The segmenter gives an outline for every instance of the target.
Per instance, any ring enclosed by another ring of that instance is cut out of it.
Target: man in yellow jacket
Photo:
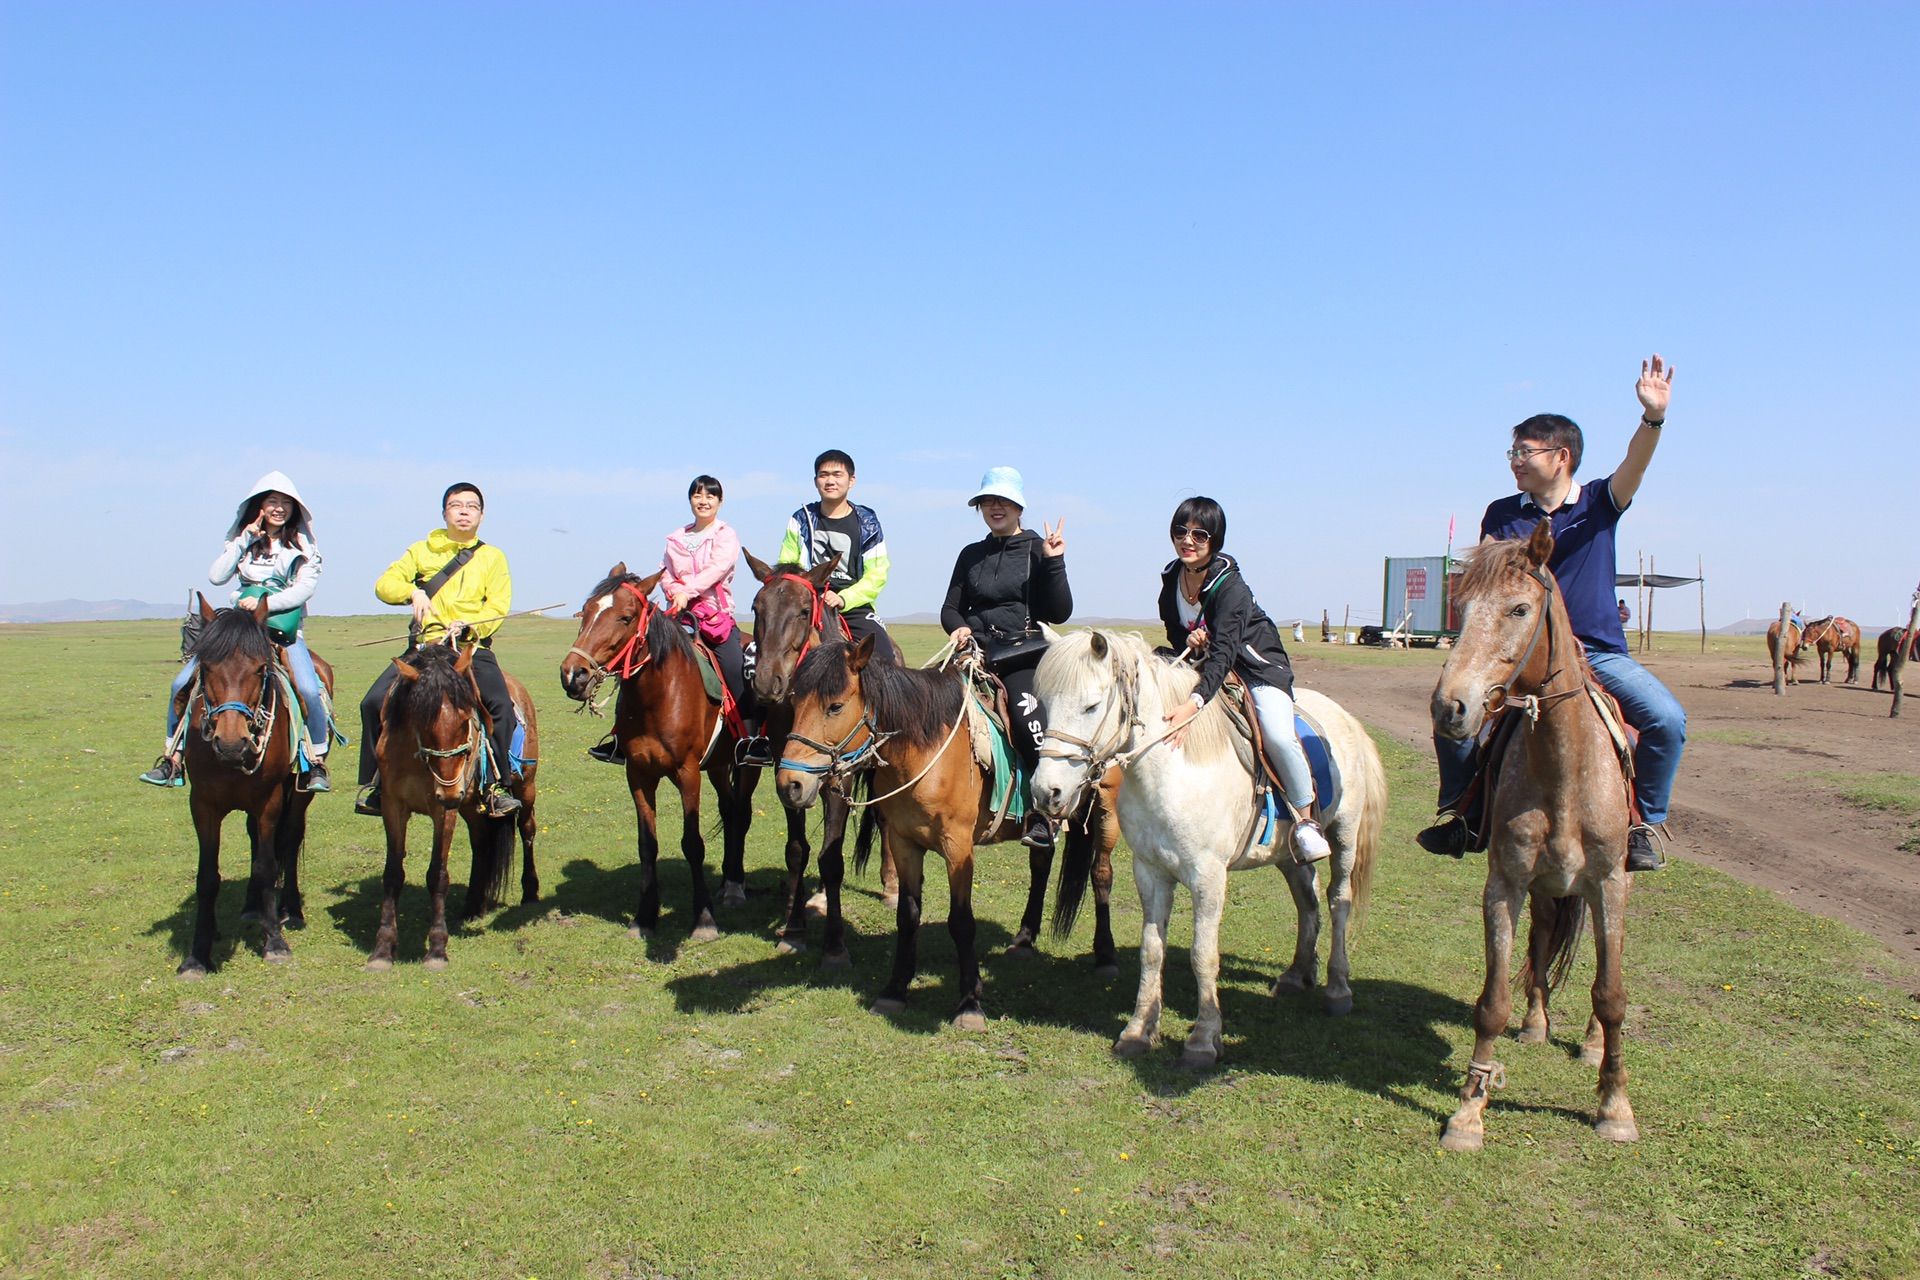
[[[476,486],[462,481],[449,487],[443,496],[444,525],[413,545],[376,580],[375,595],[386,604],[411,606],[415,640],[429,643],[453,632],[463,639],[478,641],[471,670],[493,725],[490,734],[498,774],[509,771],[509,745],[517,722],[505,678],[491,650],[492,636],[511,609],[511,582],[505,554],[479,539],[478,532],[484,513],[484,498]],[[383,702],[397,675],[390,663],[362,699],[358,813],[380,814],[377,747]],[[485,789],[485,805],[489,816],[504,817],[521,806],[497,778]]]

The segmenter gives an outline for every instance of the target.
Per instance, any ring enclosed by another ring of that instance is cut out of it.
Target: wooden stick
[[[1697,561],[1697,572],[1699,588],[1700,605],[1701,653],[1706,653],[1707,647],[1706,614],[1704,600],[1704,580],[1703,557],[1699,557]]]
[[[1897,718],[1900,714],[1903,698],[1903,673],[1916,629],[1920,627],[1920,590],[1916,590],[1914,601],[1907,625],[1899,638],[1899,644],[1889,665],[1889,679],[1893,697],[1889,718]]]
[[[1786,653],[1791,610],[1791,602],[1782,602],[1779,610],[1777,632],[1778,640],[1773,653],[1774,691],[1777,696],[1784,696],[1786,685]]]
[[[565,607],[563,603],[520,611],[494,617],[478,619],[467,625],[479,625],[491,622],[501,622],[520,617],[540,614],[550,610]],[[386,637],[359,643],[351,647],[369,647],[374,645],[387,644],[400,640],[411,639],[412,632],[396,636]]]

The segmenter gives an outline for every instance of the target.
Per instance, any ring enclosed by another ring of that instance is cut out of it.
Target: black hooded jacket
[[[1073,604],[1063,556],[1046,556],[1041,535],[1025,529],[1006,538],[990,535],[963,548],[957,559],[940,615],[942,628],[950,632],[964,625],[974,632],[976,641],[991,652],[993,639],[1008,640],[1036,630],[1038,622],[1063,623],[1071,616]]]
[[[1220,552],[1206,566],[1200,600],[1201,620],[1209,635],[1196,692],[1209,702],[1219,690],[1230,670],[1238,670],[1246,682],[1277,687],[1291,696],[1293,688],[1291,665],[1275,625],[1257,603],[1232,557]],[[1181,563],[1176,559],[1165,568],[1158,608],[1170,642],[1176,650],[1184,650],[1191,628],[1180,620],[1178,602]]]

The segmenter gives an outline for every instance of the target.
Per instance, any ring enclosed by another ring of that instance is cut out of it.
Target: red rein
[[[808,591],[811,601],[809,627],[810,635],[819,636],[823,628],[824,606],[820,591],[808,577],[791,573],[774,574],[769,580],[782,579],[792,580],[802,585]],[[804,659],[818,641],[810,639],[802,648],[796,664]],[[843,617],[839,617],[841,629],[849,643],[853,639],[851,630]]]
[[[646,595],[630,582],[623,581],[619,586],[632,593],[640,602],[641,609],[633,634],[605,665],[606,672],[620,679],[626,679],[638,673],[651,660],[651,654],[645,647],[645,638],[654,610]]]

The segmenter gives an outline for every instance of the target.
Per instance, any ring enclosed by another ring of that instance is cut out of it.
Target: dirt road
[[[1754,655],[1655,653],[1646,662],[1689,709],[1689,739],[1672,807],[1670,856],[1693,859],[1780,894],[1803,909],[1845,922],[1884,941],[1897,954],[1920,960],[1920,853],[1900,849],[1920,831],[1914,815],[1865,808],[1841,795],[1848,776],[1885,773],[1920,775],[1920,715],[1888,719],[1889,695],[1867,690],[1870,662],[1862,666],[1860,686],[1795,685],[1784,698],[1774,696],[1759,640]],[[1431,749],[1427,704],[1443,655],[1405,655],[1406,663],[1356,665],[1331,656],[1312,643],[1291,646],[1300,681],[1333,697],[1369,723],[1414,746]]]

